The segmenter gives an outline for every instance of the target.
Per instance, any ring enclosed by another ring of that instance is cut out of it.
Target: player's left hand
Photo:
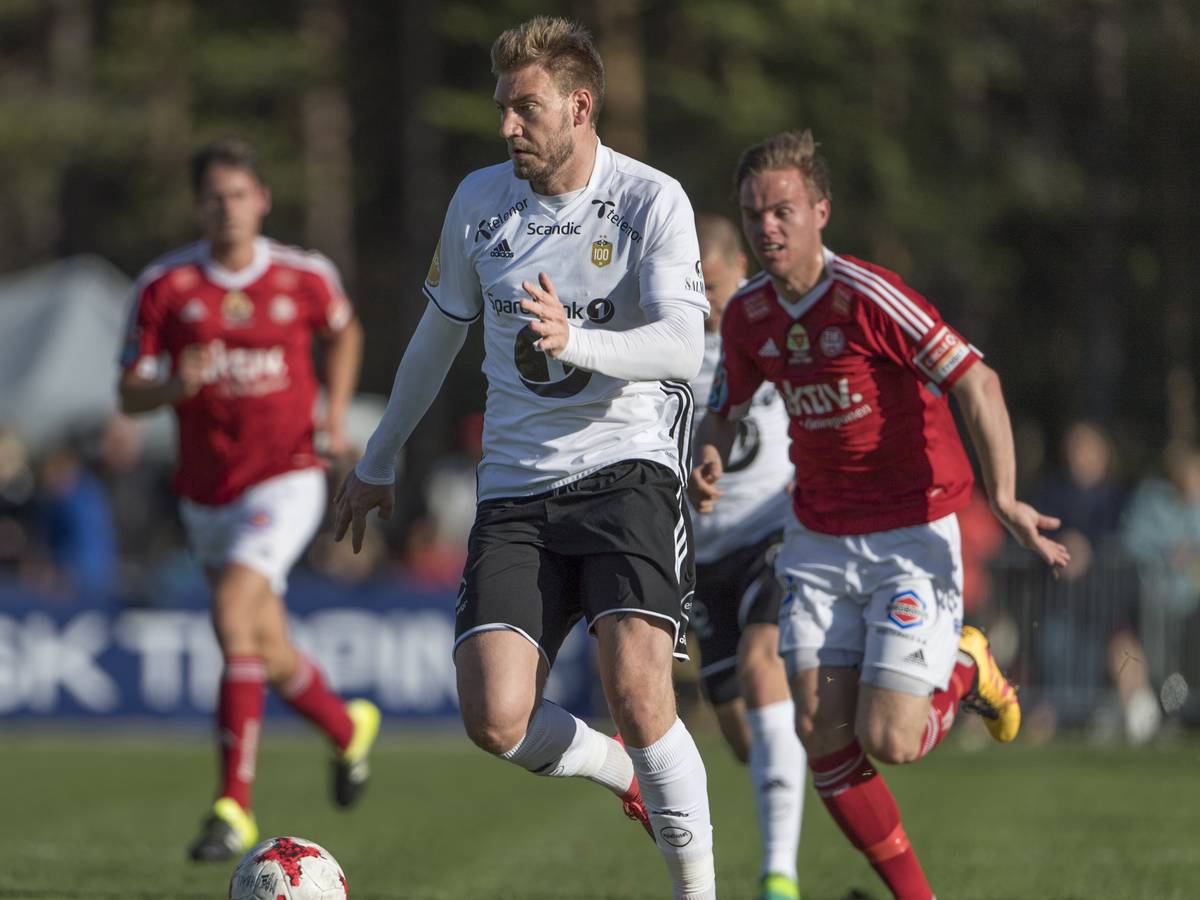
[[[1022,546],[1035,552],[1048,564],[1057,570],[1064,568],[1070,561],[1070,555],[1065,546],[1043,535],[1041,530],[1053,530],[1060,527],[1061,522],[1058,518],[1042,514],[1029,504],[1014,499],[1011,503],[995,506],[996,515],[1014,537]]]
[[[394,484],[380,485],[367,484],[359,479],[352,468],[347,474],[334,499],[334,540],[340,542],[351,525],[353,553],[357,554],[361,550],[366,528],[366,515],[372,509],[378,507],[380,519],[391,519],[394,503]]]
[[[570,329],[565,310],[548,275],[543,272],[539,274],[539,285],[526,281],[522,283],[522,288],[531,296],[521,301],[522,311],[538,317],[529,327],[540,337],[534,346],[552,358],[557,358],[566,347],[570,337]]]

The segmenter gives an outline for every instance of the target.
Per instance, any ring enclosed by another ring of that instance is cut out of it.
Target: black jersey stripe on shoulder
[[[481,314],[481,312],[472,317],[463,317],[447,311],[438,301],[426,285],[422,285],[422,292],[431,303],[446,317],[458,322],[469,324],[478,320]]]

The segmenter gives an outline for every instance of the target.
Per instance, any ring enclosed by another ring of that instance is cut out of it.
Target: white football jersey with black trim
[[[651,459],[686,474],[693,408],[686,382],[627,381],[563,364],[534,348],[533,317],[521,310],[522,281],[537,282],[540,271],[548,274],[573,326],[624,331],[647,323],[646,306],[677,302],[708,312],[692,208],[679,182],[657,170],[598,144],[595,167],[586,187],[562,204],[545,202],[505,163],[473,172],[463,180],[450,203],[423,293],[447,316],[468,323],[483,318],[485,353],[483,369],[488,381],[483,440],[484,452],[478,471],[479,499],[530,495],[550,490],[619,460]]]
[[[782,399],[772,384],[764,383],[754,395],[746,416],[738,420],[738,434],[718,486],[724,493],[712,512],[702,515],[691,509],[697,562],[703,564],[713,562],[741,548],[755,544],[773,531],[782,529],[790,516],[791,499],[786,489],[793,477],[794,468],[789,457],[789,418]],[[706,333],[704,362],[700,373],[690,383],[701,408],[707,401],[719,362],[721,342],[719,334]],[[704,414],[702,407],[697,417]]]

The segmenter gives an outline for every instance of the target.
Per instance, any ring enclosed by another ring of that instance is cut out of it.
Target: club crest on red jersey
[[[801,323],[794,323],[788,331],[786,343],[789,354],[789,364],[811,363],[810,343],[807,331]]]
[[[908,590],[894,596],[888,604],[888,619],[901,628],[906,629],[918,626],[924,623],[926,616],[924,603],[915,592]]]
[[[244,292],[236,290],[228,292],[222,300],[221,309],[221,315],[225,322],[232,325],[245,325],[252,319],[254,310],[253,302]]]
[[[836,326],[828,326],[820,334],[818,343],[823,354],[828,358],[833,358],[838,356],[844,351],[846,344],[845,336],[841,329]]]
[[[295,320],[297,313],[296,302],[289,296],[280,294],[272,298],[269,308],[269,316],[271,320],[279,324],[285,324]]]

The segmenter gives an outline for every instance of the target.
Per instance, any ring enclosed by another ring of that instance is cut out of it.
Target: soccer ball
[[[229,889],[229,900],[347,900],[346,880],[338,863],[325,849],[313,842],[294,837],[275,837],[254,847],[240,861],[232,876]]]

